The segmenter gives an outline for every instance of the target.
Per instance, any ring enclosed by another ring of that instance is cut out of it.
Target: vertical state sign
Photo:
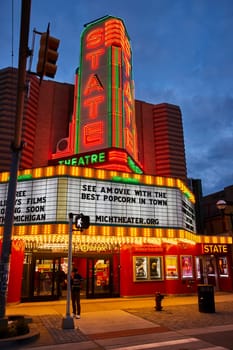
[[[134,104],[134,86],[132,78],[132,57],[129,39],[127,32],[122,20],[108,16],[88,24],[83,32],[81,40],[81,57],[80,62],[77,107],[77,118],[76,153],[81,153],[114,147],[126,150],[131,157],[138,162],[138,152]]]

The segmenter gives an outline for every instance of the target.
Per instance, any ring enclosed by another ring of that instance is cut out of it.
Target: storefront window
[[[54,270],[53,259],[36,259],[35,271],[34,276],[34,295],[51,295],[52,293],[53,277]]]

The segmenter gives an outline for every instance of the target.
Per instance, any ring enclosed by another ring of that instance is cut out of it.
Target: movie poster
[[[188,255],[189,256],[181,256],[181,277],[184,278],[193,278],[193,269],[192,256]]]

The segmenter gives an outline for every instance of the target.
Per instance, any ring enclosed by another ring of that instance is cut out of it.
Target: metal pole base
[[[73,317],[69,316],[65,316],[67,317],[63,317],[62,322],[62,329],[73,329],[75,328],[74,321]]]

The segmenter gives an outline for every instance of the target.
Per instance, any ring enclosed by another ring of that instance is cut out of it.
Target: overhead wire
[[[14,61],[14,0],[12,0],[11,3],[11,65],[13,69]]]

